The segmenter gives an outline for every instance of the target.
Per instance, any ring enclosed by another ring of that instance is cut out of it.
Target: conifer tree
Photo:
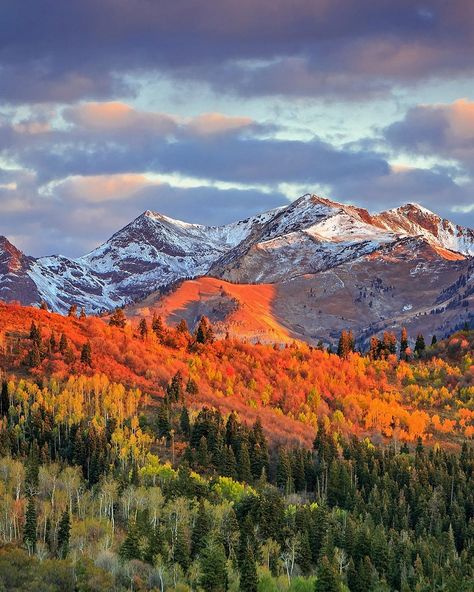
[[[173,404],[178,402],[182,399],[183,389],[183,378],[181,372],[177,371],[173,377],[171,381],[167,386],[166,391],[166,400],[169,404]]]
[[[76,304],[72,304],[69,309],[68,312],[68,317],[72,317],[76,318],[77,316],[77,306]]]
[[[126,325],[126,318],[123,309],[118,307],[111,316],[109,321],[109,325],[113,326],[124,329]]]
[[[250,458],[248,447],[246,442],[242,442],[239,452],[238,463],[238,474],[239,480],[248,483],[252,482],[252,476]]]
[[[210,541],[204,541],[204,547],[200,557],[201,576],[199,582],[201,587],[204,592],[226,592],[228,588],[228,578],[225,552],[223,546],[220,542]]]
[[[59,524],[58,537],[58,556],[64,560],[67,556],[69,551],[70,529],[70,520],[69,511],[66,509],[63,513]]]
[[[208,319],[203,315],[200,320],[197,328],[195,334],[195,338],[197,343],[203,344],[212,343],[214,340],[214,336],[212,327]]]
[[[87,318],[85,308],[83,307],[82,306],[80,312],[79,317],[80,320],[85,320]]]
[[[408,338],[407,331],[405,327],[403,327],[401,331],[400,344],[400,359],[405,360],[406,358],[406,352],[408,348]]]
[[[136,559],[139,560],[142,558],[139,541],[139,534],[137,526],[135,522],[130,521],[128,525],[126,537],[120,548],[119,553],[120,557],[124,560],[128,561]]]
[[[63,333],[62,332],[60,339],[59,345],[59,349],[60,353],[64,355],[67,351],[69,344],[68,345],[68,340],[65,334]]]
[[[425,349],[426,347],[424,338],[422,334],[421,333],[417,335],[414,351],[419,357]]]
[[[145,318],[141,318],[138,329],[140,336],[142,340],[145,340],[148,334],[148,326],[147,322]]]
[[[36,549],[37,535],[37,514],[35,502],[33,496],[29,496],[25,516],[25,523],[23,531],[23,540],[26,547],[30,555],[34,553]]]
[[[9,411],[10,403],[9,395],[8,390],[8,384],[6,380],[3,380],[0,395],[0,416],[7,416]]]
[[[92,350],[90,341],[87,341],[87,342],[83,344],[81,352],[81,363],[90,367],[92,367]]]
[[[181,411],[180,420],[180,429],[182,434],[188,439],[191,433],[191,428],[188,410],[185,406],[183,406]]]
[[[340,592],[340,588],[338,575],[334,566],[325,554],[322,558],[319,564],[317,572],[316,592]]]
[[[189,329],[186,321],[184,318],[180,320],[176,327],[176,331],[181,334],[185,335],[189,335]]]
[[[431,347],[435,346],[437,343],[437,339],[436,335],[433,335],[432,338],[431,343]]]
[[[165,330],[161,316],[154,315],[152,321],[152,330],[156,336],[161,343],[164,337]]]
[[[191,541],[191,556],[195,559],[206,545],[206,541],[211,529],[211,520],[209,514],[206,509],[202,500],[199,505],[198,512],[192,532]]]

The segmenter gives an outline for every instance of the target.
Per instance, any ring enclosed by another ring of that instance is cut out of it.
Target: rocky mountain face
[[[274,284],[274,311],[292,334],[301,334],[296,325],[307,327],[303,338],[314,339],[323,333],[334,332],[353,315],[358,318],[357,328],[387,326],[387,319],[396,318],[405,323],[417,315],[450,317],[449,324],[458,323],[468,315],[473,282],[474,231],[454,224],[413,203],[377,214],[312,195],[306,195],[287,206],[227,225],[212,227],[186,223],[148,211],[112,236],[107,242],[90,253],[75,260],[60,256],[34,259],[23,254],[5,239],[0,239],[0,299],[17,300],[26,304],[36,304],[43,300],[54,310],[63,312],[73,303],[95,312],[138,301],[179,281],[206,275],[239,284]],[[470,291],[463,299],[458,316],[446,312],[447,301],[453,311],[460,295]],[[415,293],[428,300],[422,307],[413,302]],[[310,299],[300,298],[309,289]]]

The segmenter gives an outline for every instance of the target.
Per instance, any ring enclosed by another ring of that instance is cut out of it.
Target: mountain
[[[197,311],[205,311],[222,324],[222,331],[237,330],[247,337],[287,340],[297,336],[312,341],[325,337],[331,342],[342,326],[351,326],[359,333],[386,328],[404,323],[436,330],[453,329],[468,318],[473,282],[474,230],[456,225],[414,203],[376,214],[358,207],[339,203],[313,195],[305,195],[288,205],[241,221],[217,227],[186,223],[149,211],[145,212],[92,252],[78,259],[56,256],[34,259],[23,254],[5,239],[0,240],[0,295],[3,300],[17,300],[25,304],[33,304],[45,300],[53,310],[63,312],[73,303],[95,312],[138,302],[130,311],[143,310],[163,300],[161,294],[185,279],[212,276],[226,282],[224,291],[230,295],[225,314],[201,295],[207,292],[194,289],[202,280],[196,280],[183,289],[192,305],[188,321],[196,322]],[[236,290],[231,284],[260,284],[260,288]],[[173,318],[173,302],[163,305]],[[251,302],[262,301],[262,308],[257,310]],[[431,323],[418,321],[429,316]],[[242,308],[253,312],[241,315]],[[187,310],[184,305],[175,310]]]

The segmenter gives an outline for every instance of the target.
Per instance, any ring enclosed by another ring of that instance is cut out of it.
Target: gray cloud
[[[4,2],[0,7],[0,97],[11,102],[72,101],[78,98],[103,98],[135,93],[134,88],[125,82],[124,74],[166,74],[175,79],[205,82],[218,89],[249,96],[272,94],[350,98],[388,91],[393,85],[408,84],[430,77],[450,77],[472,73],[474,11],[469,0],[431,0],[427,3],[415,3],[411,0],[388,0],[375,3],[371,0],[259,0],[223,0],[219,2],[187,0],[133,0],[71,0],[67,2],[24,0],[20,3]]]

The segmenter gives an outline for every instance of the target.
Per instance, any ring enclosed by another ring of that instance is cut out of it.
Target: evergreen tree
[[[189,329],[187,323],[185,319],[181,319],[177,325],[176,327],[176,331],[181,334],[188,336],[189,336]]]
[[[181,411],[180,418],[180,428],[181,432],[188,440],[191,433],[191,428],[188,410],[185,406],[183,406]]]
[[[67,338],[65,334],[63,333],[62,332],[60,339],[59,345],[59,349],[60,353],[64,355],[67,351],[69,346]]]
[[[308,530],[306,528],[301,532],[300,537],[298,551],[297,562],[301,570],[304,575],[309,575],[311,571],[312,565],[312,556],[309,538]]]
[[[240,447],[238,461],[238,474],[239,480],[248,483],[252,482],[252,478],[250,458],[247,443],[243,442]]]
[[[0,416],[7,416],[9,411],[10,403],[9,395],[8,390],[8,384],[5,379],[2,383],[0,395]]]
[[[72,317],[76,318],[77,316],[77,306],[78,305],[74,304],[72,305],[71,305],[68,311],[68,317]]]
[[[83,344],[81,352],[81,357],[80,359],[82,364],[92,367],[92,352],[91,345],[90,341],[87,341],[87,342]]]
[[[27,548],[30,555],[34,553],[36,549],[37,535],[37,515],[35,502],[33,496],[29,496],[25,516],[25,523],[23,531],[23,539],[24,543]]]
[[[408,348],[408,338],[407,331],[405,327],[403,327],[401,331],[400,344],[400,359],[405,361],[406,357],[406,352]]]
[[[240,586],[239,588],[241,592],[257,592],[258,588],[258,579],[256,562],[253,550],[249,546],[244,551],[242,560],[240,562]]]
[[[317,572],[317,578],[315,592],[340,592],[340,587],[338,575],[334,566],[325,554],[322,558],[319,564]]]
[[[67,557],[69,550],[70,528],[70,520],[69,511],[66,509],[63,513],[59,524],[58,537],[58,554],[60,558],[64,559]]]
[[[422,353],[425,349],[426,347],[424,338],[422,334],[418,334],[415,345],[414,352],[420,357]]]
[[[182,398],[183,390],[183,378],[181,372],[177,371],[173,377],[171,381],[167,386],[166,391],[166,398],[167,402],[171,404],[179,402]]]
[[[199,555],[201,551],[206,545],[206,541],[211,529],[211,519],[202,501],[200,501],[198,512],[192,532],[191,541],[191,555],[194,559]]]
[[[109,321],[109,325],[113,326],[124,329],[126,325],[126,318],[123,309],[118,307],[111,316]]]
[[[27,364],[30,368],[34,368],[39,366],[41,363],[41,352],[37,343],[33,343],[33,344],[28,353],[27,360]]]
[[[186,392],[192,395],[198,394],[199,390],[198,386],[196,382],[193,378],[189,377],[186,386]]]
[[[138,329],[140,336],[142,340],[145,340],[148,334],[148,326],[147,322],[145,318],[141,318]]]
[[[163,317],[154,315],[152,321],[152,330],[156,336],[161,343],[163,339],[165,334],[165,329],[163,323],[162,318]]]
[[[130,521],[128,525],[126,537],[120,548],[119,553],[120,557],[124,560],[128,561],[136,559],[138,560],[142,559],[139,541],[139,534],[138,529],[136,523]]]
[[[201,587],[204,592],[226,592],[228,588],[228,578],[225,552],[222,543],[211,541],[206,541],[200,557],[201,576],[199,582]]]
[[[432,338],[431,343],[431,347],[435,346],[437,343],[437,339],[436,335],[433,335]]]
[[[81,309],[79,317],[80,320],[85,320],[87,318],[85,308],[83,307],[81,307]]]
[[[197,343],[203,344],[212,343],[214,340],[214,336],[212,327],[208,319],[203,315],[200,320],[197,328],[195,334],[195,339]]]

